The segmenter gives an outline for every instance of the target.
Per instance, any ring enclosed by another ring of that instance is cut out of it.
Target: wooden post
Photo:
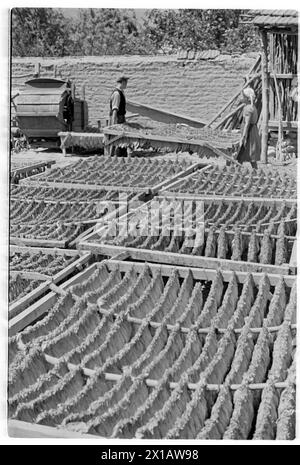
[[[276,94],[278,102],[278,137],[276,154],[276,158],[277,160],[278,158],[281,163],[283,161],[282,144],[283,140],[282,119],[283,119],[282,114],[283,114],[282,110],[281,99],[276,74],[274,68],[273,70],[273,75],[275,87]]]
[[[105,134],[104,135],[104,155],[107,156],[111,155],[110,146],[108,145],[109,139],[109,135]]]
[[[35,77],[38,77],[36,78],[40,77],[40,62],[37,62],[35,65],[35,71],[34,73]]]
[[[268,43],[267,32],[264,30],[260,30],[260,32],[262,43],[262,64],[261,68],[262,72],[262,108],[261,141],[261,163],[267,163],[268,139],[268,132],[269,110],[269,88],[268,65]]]

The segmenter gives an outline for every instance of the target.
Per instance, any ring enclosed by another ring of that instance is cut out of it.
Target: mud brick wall
[[[12,62],[12,93],[23,87],[25,81],[31,78],[23,75],[34,73],[36,65],[40,62],[40,76],[50,76],[70,80],[76,84],[76,95],[80,98],[82,86],[85,86],[85,97],[87,101],[89,110],[89,124],[96,127],[98,119],[103,123],[107,117],[109,97],[117,76],[125,74],[130,78],[127,93],[128,98],[134,100],[203,120],[209,120],[231,97],[240,87],[243,82],[243,78],[257,59],[255,54],[237,56],[219,55],[212,59],[180,59],[176,56],[157,56],[145,57],[139,56],[117,57],[84,57],[46,58],[14,58]]]

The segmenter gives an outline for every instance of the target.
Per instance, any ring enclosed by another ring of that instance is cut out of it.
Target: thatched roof
[[[274,27],[283,28],[298,27],[298,12],[295,10],[249,10],[245,16],[246,21],[260,27]]]

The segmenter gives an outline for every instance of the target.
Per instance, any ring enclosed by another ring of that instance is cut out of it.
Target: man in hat
[[[126,121],[125,117],[126,113],[126,99],[123,91],[127,88],[128,77],[122,75],[117,81],[117,86],[113,91],[110,98],[110,125],[119,124],[125,123]]]

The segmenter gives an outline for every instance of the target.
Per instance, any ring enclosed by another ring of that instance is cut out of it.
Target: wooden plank
[[[240,202],[242,201],[246,204],[253,202],[260,204],[259,203],[281,205],[283,201],[288,205],[293,205],[298,199],[287,198],[265,197],[237,196],[229,196],[223,197],[222,194],[209,195],[195,194],[183,193],[171,192],[167,190],[160,193],[167,199],[190,200],[204,200],[202,201],[210,200],[218,202],[231,202],[235,201]]]
[[[57,299],[57,295],[56,292],[50,291],[46,295],[36,302],[30,305],[33,299],[32,296],[26,299],[25,304],[22,300],[17,308],[20,313],[9,321],[8,326],[8,331],[10,336],[15,334],[47,312],[55,303]],[[50,284],[59,284],[64,279],[77,269],[80,269],[90,258],[90,253],[85,253],[85,254],[65,269],[58,273],[51,279],[43,283],[44,287],[39,290],[40,295],[50,289]],[[60,285],[61,290],[66,290],[68,286],[76,283],[78,279],[85,275],[89,276],[89,271],[87,274],[85,269],[66,282]],[[39,297],[38,295],[34,297]]]
[[[162,143],[170,143],[181,144],[191,146],[207,146],[207,142],[201,139],[186,139],[179,137],[172,137],[168,136],[158,135],[139,133],[132,131],[133,132],[125,131],[121,132],[118,130],[113,130],[113,126],[103,129],[104,133],[108,135],[115,135],[113,136],[121,135],[125,138],[130,139],[146,140],[153,141],[157,141]],[[218,147],[221,149],[223,148],[223,145],[216,144],[213,148]]]
[[[147,317],[143,318],[138,318],[130,316],[130,312],[125,315],[126,321],[139,325],[142,325],[145,321]],[[107,310],[102,308],[98,308],[98,311],[103,315],[113,317],[114,319],[118,319],[118,313],[111,314],[110,310]],[[163,323],[150,320],[148,320],[149,326],[155,329],[162,327]],[[211,331],[211,327],[205,327],[203,328],[197,328],[197,334],[207,334]],[[248,329],[251,333],[255,334],[259,334],[263,330],[263,326],[259,327],[252,327]],[[178,329],[178,325],[166,324],[166,329],[170,332]],[[184,334],[188,334],[192,328],[180,326],[179,331]],[[278,332],[281,327],[281,325],[277,326],[268,327],[268,332]],[[234,328],[233,330],[235,334],[241,334],[245,328],[241,328]],[[216,328],[219,334],[225,334],[228,328]],[[291,328],[293,330],[297,329],[297,325],[292,323]],[[270,296],[269,300],[271,300],[273,296],[270,292]]]
[[[58,428],[42,425],[16,420],[8,419],[7,427],[9,437],[16,438],[64,438],[93,439],[99,439],[100,436],[91,435],[87,434],[82,434],[75,432],[69,431],[63,428]]]
[[[172,123],[176,124],[177,123],[186,124],[192,127],[199,128],[205,127],[206,123],[191,117],[176,113],[166,110],[155,107],[142,103],[130,100],[127,100],[126,104],[129,111],[137,113],[142,116],[144,116],[156,121],[170,124]]]
[[[51,282],[49,286],[49,289],[59,295],[63,295],[62,296],[66,295],[66,292],[60,288],[60,287]]]
[[[197,170],[197,173],[193,172],[192,172],[184,177],[184,179],[180,178],[174,181],[174,179],[171,181],[173,182],[161,188],[162,193],[158,192],[160,194],[164,193],[165,190],[169,190],[174,188],[180,185],[180,184],[183,180],[185,181],[189,179],[194,175],[205,171],[210,169],[213,165],[210,164],[206,165],[203,166],[203,163],[201,167]]]
[[[208,166],[203,164],[203,162],[198,162],[193,164],[188,168],[178,173],[178,174],[171,178],[167,179],[159,184],[152,188],[151,187],[151,192],[152,194],[156,194],[160,189],[166,188],[173,184],[176,181],[181,180],[187,176],[193,173],[197,170],[201,171],[201,169],[205,168]]]
[[[279,120],[278,121],[278,137],[277,146],[279,149],[279,161],[283,161],[283,157],[282,148],[283,137],[282,114],[282,108],[281,99],[280,95],[279,88],[275,71],[273,69],[273,76],[278,105],[278,116]]]
[[[35,200],[44,202],[46,204],[55,205],[59,202],[62,205],[86,205],[87,203],[92,204],[97,204],[103,202],[108,202],[104,200],[102,201],[98,201],[94,199],[88,200],[84,200],[80,201],[72,200],[65,201],[61,200],[50,200],[38,198],[26,198],[26,201],[31,202],[29,201]],[[19,198],[21,197],[17,197],[12,194],[10,198],[15,201],[24,200]],[[114,202],[110,200],[109,200],[109,202]]]
[[[261,127],[261,156],[260,158],[262,163],[267,163],[268,139],[269,108],[269,79],[268,72],[269,74],[268,65],[268,43],[267,32],[264,30],[260,30],[260,35],[262,42],[262,64],[261,68],[262,78],[262,101],[261,120],[262,118]]]
[[[174,266],[183,266],[203,268],[222,269],[227,269],[233,271],[270,273],[289,274],[289,269],[288,265],[283,265],[279,266],[248,262],[214,258],[208,257],[200,257],[183,254],[179,254],[160,251],[156,251],[145,249],[138,249],[91,242],[82,242],[80,246],[87,250],[104,255],[113,256],[118,253],[128,251],[132,259],[160,263],[170,264]]]
[[[104,379],[108,381],[118,382],[122,377],[124,375],[113,373],[104,372],[103,375]],[[248,384],[247,387],[252,390],[263,390],[267,383],[254,383],[252,384]],[[207,383],[205,386],[206,390],[211,391],[218,391],[224,384],[213,384]],[[97,370],[88,368],[82,367],[82,371],[86,376],[93,377],[97,375]],[[60,359],[45,354],[45,360],[49,363],[53,365],[57,365]],[[150,387],[156,387],[160,381],[148,378],[144,380],[145,384]],[[189,390],[194,390],[198,389],[199,385],[198,383],[187,383],[186,385]],[[286,382],[276,382],[274,386],[281,389],[286,388],[289,384]],[[169,382],[169,386],[171,389],[175,389],[179,387],[179,382]],[[239,384],[232,384],[227,386],[232,390],[236,390],[238,389],[243,385]],[[70,371],[77,370],[78,366],[74,364],[68,363],[67,366]]]
[[[37,247],[23,246],[11,245],[10,244],[9,249],[11,253],[26,253],[33,254],[33,255],[38,253],[53,254],[70,256],[74,256],[74,257],[79,255],[79,251],[75,250],[68,249],[52,248],[43,248]]]
[[[212,281],[216,275],[217,270],[210,268],[197,268],[180,266],[176,266],[176,268],[180,277],[185,278],[190,271],[194,279],[197,280],[208,280]],[[122,261],[115,261],[111,259],[106,262],[107,267],[112,271],[118,267],[121,271],[125,272],[129,270],[134,266],[137,272],[141,273],[144,270],[145,262]],[[162,263],[160,264],[146,262],[152,271],[161,271],[162,276],[171,276],[174,270],[174,266]],[[282,275],[285,283],[288,287],[292,287],[297,277],[289,275]],[[233,272],[232,270],[222,269],[220,271],[225,282],[229,282],[232,276]],[[238,283],[243,283],[246,281],[248,273],[240,271],[235,271]],[[269,273],[268,277],[272,286],[275,286],[280,278],[278,274]],[[256,285],[258,285],[262,277],[262,273],[252,272],[252,276]]]
[[[51,187],[72,189],[93,190],[121,191],[124,192],[149,192],[150,188],[149,186],[142,187],[117,185],[116,184],[112,185],[104,185],[90,184],[76,183],[55,181],[33,181],[27,178],[20,180],[20,184],[25,185],[29,185],[32,187],[40,187],[38,186],[47,187]]]
[[[21,174],[21,173],[45,167],[50,167],[54,164],[56,164],[56,161],[54,160],[48,160],[50,161],[39,162],[22,166],[18,168],[12,168],[11,171],[12,172],[15,174]]]
[[[36,247],[45,247],[56,248],[54,247],[62,248],[66,247],[67,243],[67,240],[63,241],[38,239],[34,239],[20,238],[12,236],[9,237],[10,244],[15,245],[24,246],[26,245]]]
[[[51,280],[51,282],[56,284],[59,283],[68,276],[74,271],[82,268],[84,264],[88,263],[91,257],[91,253],[87,252],[86,251],[79,259],[75,261],[55,275]]]
[[[9,337],[14,335],[21,331],[27,326],[31,324],[39,318],[50,309],[54,305],[57,300],[57,295],[52,291],[43,297],[33,304],[28,307],[8,322],[8,333]]]
[[[29,306],[33,301],[38,299],[44,294],[48,291],[50,282],[48,276],[46,281],[45,281],[35,289],[18,300],[10,305],[9,306],[9,313],[15,315],[16,313],[19,314]],[[13,321],[13,320],[18,317],[14,317],[9,321]]]
[[[240,95],[243,89],[247,87],[256,77],[256,75],[252,76],[252,74],[256,68],[257,68],[260,63],[261,59],[261,56],[259,56],[252,67],[251,68],[247,76],[246,77],[246,81],[244,84],[222,108],[217,113],[208,123],[206,127],[208,127],[218,119],[224,112]]]
[[[114,143],[120,139],[121,139],[122,135],[118,135],[120,136],[116,136],[110,139],[106,139],[104,143],[105,146],[108,146]]]
[[[150,135],[125,132],[124,131],[120,140],[124,143],[128,140],[132,142],[136,140],[138,141],[142,140],[147,140],[153,145],[154,143],[160,147],[167,147],[176,149],[180,146],[184,147],[185,152],[187,147],[196,151],[200,148],[206,148],[213,152],[215,156],[224,158],[234,164],[239,166],[241,165],[230,156],[221,151],[225,149],[224,145],[220,144],[214,143],[214,145],[203,140],[197,139],[176,139],[171,137]],[[113,133],[106,133],[116,135],[116,131],[113,131]]]
[[[48,312],[51,307],[55,304],[58,298],[57,294],[51,290],[49,293],[33,304],[8,322],[8,332],[9,336],[12,336],[23,330],[26,326],[30,325],[44,314]],[[82,280],[87,278],[97,269],[95,264],[89,267],[67,281],[60,286],[64,290],[71,286],[76,284]]]

